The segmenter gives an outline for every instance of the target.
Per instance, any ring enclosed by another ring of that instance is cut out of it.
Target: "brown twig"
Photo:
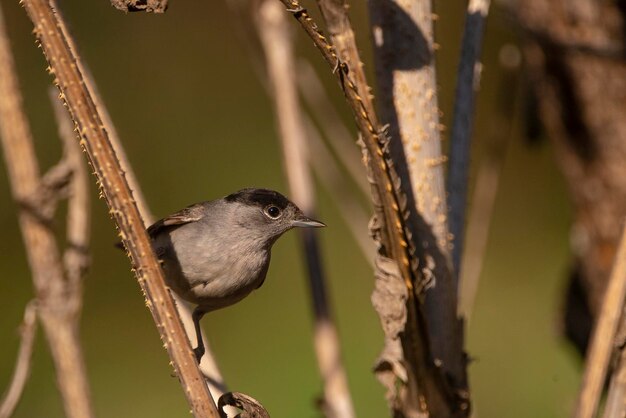
[[[623,228],[620,243],[614,258],[614,265],[605,292],[600,314],[596,322],[590,347],[586,359],[582,383],[573,417],[578,418],[593,418],[596,414],[602,393],[610,358],[613,352],[616,333],[620,322],[623,318],[622,314],[626,292],[626,228]]]
[[[63,160],[67,161],[71,168],[72,178],[68,191],[67,236],[67,248],[64,255],[64,261],[68,282],[77,292],[82,293],[82,278],[89,265],[88,247],[90,236],[89,178],[80,147],[77,143],[72,121],[69,117],[62,104],[57,98],[58,92],[52,86],[49,91],[59,134],[64,146],[64,155]],[[82,304],[82,297],[77,302]]]
[[[36,301],[31,301],[26,306],[23,319],[20,330],[21,341],[12,378],[4,396],[0,402],[0,418],[9,418],[17,406],[30,373],[32,355],[36,333]]]
[[[50,180],[51,178],[62,179],[63,176],[51,175],[40,177],[38,165],[34,150],[31,132],[21,105],[22,101],[4,27],[4,23],[0,15],[0,130],[6,163],[14,199],[20,204],[19,220],[32,273],[38,306],[38,313],[48,340],[56,370],[58,386],[62,396],[66,415],[71,418],[84,418],[93,416],[83,357],[78,334],[78,324],[81,294],[79,286],[66,280],[59,250],[54,232],[50,227],[56,200],[60,198],[59,188],[56,193],[51,187],[63,186],[66,180]],[[60,172],[66,172],[67,160],[57,164]],[[45,199],[38,205],[32,205],[41,195]]]
[[[35,27],[35,33],[49,64],[49,71],[56,76],[55,81],[67,105],[81,137],[81,143],[89,157],[97,177],[101,193],[106,199],[132,261],[134,270],[162,339],[179,378],[192,411],[196,417],[219,417],[216,408],[196,363],[189,343],[173,302],[164,283],[163,273],[153,252],[140,215],[118,159],[112,147],[107,133],[103,126],[102,116],[89,91],[85,88],[82,63],[69,42],[70,36],[53,0],[25,0],[24,5]]]
[[[339,57],[350,69],[352,78],[361,99],[362,97],[363,106],[377,124],[376,116],[370,88],[367,82],[362,63],[356,43],[355,35],[350,20],[348,13],[349,6],[346,0],[316,0],[319,7],[327,27],[331,39],[331,43],[336,50]]]
[[[257,15],[260,39],[264,50],[272,93],[274,100],[281,141],[283,148],[283,159],[291,194],[296,204],[309,216],[314,216],[315,208],[315,197],[314,186],[309,169],[307,140],[300,108],[295,77],[295,62],[288,24],[281,6],[272,0],[265,0],[260,3]],[[347,383],[347,379],[341,358],[339,340],[328,299],[317,237],[313,230],[305,229],[300,232],[308,267],[308,275],[314,315],[314,346],[323,383],[324,399],[323,408],[327,417],[338,418],[354,418],[354,411]]]
[[[470,0],[467,10],[459,64],[450,143],[448,179],[447,186],[449,210],[449,226],[453,245],[451,249],[454,275],[458,287],[461,274],[461,263],[464,246],[465,213],[467,196],[474,109],[475,97],[479,87],[481,71],[480,64],[480,57],[486,20],[491,0]]]

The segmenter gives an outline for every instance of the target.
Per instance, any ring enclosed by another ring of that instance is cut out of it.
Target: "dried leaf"
[[[378,255],[375,262],[376,268],[375,274],[376,278],[374,290],[371,299],[373,305],[379,316],[385,336],[385,345],[375,364],[374,370],[378,379],[387,389],[386,396],[388,401],[393,405],[401,398],[401,391],[405,384],[398,385],[399,382],[407,383],[407,372],[403,360],[403,353],[399,334],[404,330],[407,318],[406,302],[408,297],[407,289],[401,276],[397,265],[394,260]]]

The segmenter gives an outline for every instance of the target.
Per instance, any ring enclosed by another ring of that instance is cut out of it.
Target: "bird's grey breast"
[[[227,305],[240,300],[262,283],[267,273],[270,259],[270,249],[263,239],[252,229],[238,221],[237,214],[223,207],[218,203],[211,202],[205,207],[207,215],[196,221],[181,225],[159,235],[155,241],[156,249],[160,254],[169,284],[179,294],[193,303]]]

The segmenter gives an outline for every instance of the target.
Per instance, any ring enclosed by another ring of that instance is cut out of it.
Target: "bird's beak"
[[[307,217],[303,215],[302,215],[292,223],[293,228],[294,227],[323,227],[327,226],[325,224],[321,222]]]

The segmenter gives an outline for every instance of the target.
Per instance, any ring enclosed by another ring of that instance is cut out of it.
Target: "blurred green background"
[[[286,191],[271,105],[252,69],[226,4],[220,1],[173,1],[166,15],[122,14],[104,0],[96,2],[63,1],[60,5],[116,125],[153,212],[160,217],[193,202],[218,197],[245,186],[261,186]],[[569,203],[548,142],[529,147],[522,139],[523,117],[518,115],[502,178],[475,313],[467,333],[469,354],[475,359],[469,370],[475,408],[479,417],[563,417],[571,410],[580,372],[580,361],[559,335],[559,315],[568,257]],[[99,417],[189,417],[184,396],[168,365],[167,357],[124,254],[113,247],[117,235],[103,203],[93,192],[93,264],[86,281],[82,336],[96,412]],[[293,232],[276,244],[268,280],[261,290],[237,306],[208,315],[203,322],[230,388],[256,397],[276,417],[318,417],[314,402],[321,389],[311,342],[311,324],[303,264]],[[369,300],[373,284],[373,274],[342,223],[330,195],[321,190],[318,216],[329,225],[320,235],[353,398],[359,417],[388,417],[382,389],[370,371],[382,344],[382,332]],[[0,242],[0,388],[4,388],[11,374],[18,345],[17,330],[26,303],[34,294],[4,167],[0,164],[0,220],[3,233]],[[17,1],[1,0],[42,165],[48,168],[61,156],[47,93],[51,79],[44,71],[46,64],[31,35],[32,27]],[[478,107],[474,163],[480,162],[485,137],[491,126],[496,90],[501,87],[497,56],[500,47],[516,38],[504,13],[495,9],[489,19],[483,56],[485,65]],[[437,51],[441,107],[448,127],[463,18],[463,3],[438,1]],[[32,374],[15,417],[62,417],[63,413],[44,336],[39,331]],[[309,41],[294,26],[299,52],[324,70],[322,76],[346,123],[352,123],[340,92]],[[351,12],[368,71],[373,71],[365,3],[354,2]]]

